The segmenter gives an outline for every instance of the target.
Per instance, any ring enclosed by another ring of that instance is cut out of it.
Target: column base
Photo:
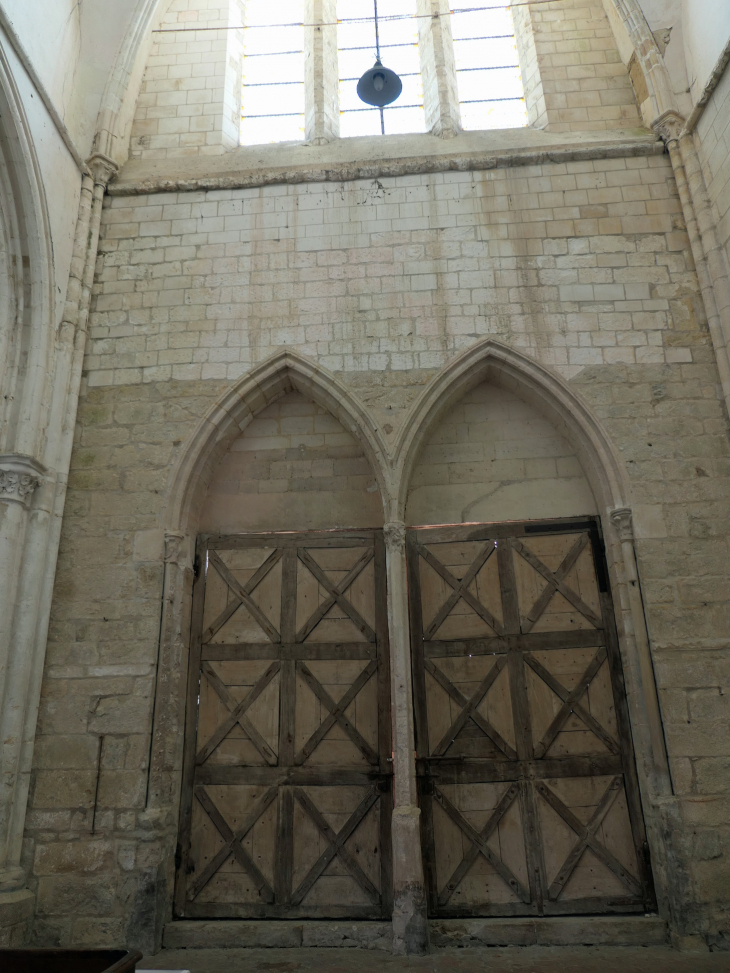
[[[429,932],[426,897],[421,854],[420,829],[420,809],[415,806],[401,806],[394,809],[392,820],[392,834],[394,874],[394,906],[392,918],[393,940],[392,952],[397,955],[419,955],[429,951]]]
[[[4,893],[0,893],[0,947],[18,947],[26,944],[30,931],[30,924],[35,910],[35,894],[27,889]]]

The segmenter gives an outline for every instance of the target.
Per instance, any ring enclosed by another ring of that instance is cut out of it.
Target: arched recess
[[[405,419],[395,447],[394,469],[398,486],[397,507],[393,519],[403,520],[411,477],[420,452],[437,423],[470,391],[485,381],[508,390],[530,404],[573,444],[600,509],[604,513],[629,504],[630,484],[620,455],[598,419],[586,403],[556,374],[521,352],[491,338],[476,344],[447,364],[426,388]]]
[[[3,452],[15,452],[38,457],[43,447],[42,416],[48,393],[48,381],[54,348],[53,307],[54,279],[50,227],[42,176],[29,125],[6,53],[0,49],[0,235],[0,383],[4,391],[0,446]]]
[[[391,514],[393,520],[404,521],[411,478],[420,453],[438,423],[468,392],[485,382],[512,392],[537,410],[572,444],[593,493],[602,522],[641,789],[658,896],[663,910],[671,871],[658,803],[672,792],[657,691],[636,564],[631,523],[631,487],[620,453],[594,412],[558,375],[523,353],[491,338],[475,344],[448,363],[426,388],[404,420],[394,451],[394,481],[398,487]]]
[[[163,514],[163,526],[168,530],[192,534],[196,532],[201,505],[215,469],[225,453],[258,412],[290,391],[298,391],[331,413],[360,444],[370,463],[384,502],[391,492],[390,466],[387,449],[374,422],[356,398],[333,375],[309,359],[290,351],[281,351],[255,367],[224,394],[199,423],[178,460],[172,473]]]

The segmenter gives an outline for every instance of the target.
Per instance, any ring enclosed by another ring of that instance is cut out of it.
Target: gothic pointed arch
[[[224,392],[199,423],[183,449],[172,472],[164,509],[162,526],[171,531],[194,531],[200,504],[216,467],[221,458],[258,412],[290,391],[298,391],[328,410],[360,444],[371,465],[383,499],[389,495],[391,478],[387,449],[376,425],[355,396],[328,371],[305,357],[289,350],[282,350],[254,367],[236,383]]]
[[[477,385],[487,381],[510,391],[532,405],[574,445],[599,507],[605,512],[629,504],[630,486],[623,462],[603,425],[585,401],[557,374],[526,354],[490,337],[474,345],[450,361],[425,389],[405,419],[394,449],[394,464],[398,485],[398,520],[403,518],[412,473],[420,452],[437,423],[459,401]]]
[[[51,365],[55,335],[53,326],[54,280],[50,227],[43,178],[30,127],[6,54],[0,48],[0,383],[4,390],[1,439],[4,451],[38,455],[41,449],[40,434],[42,410],[45,402],[44,387]]]

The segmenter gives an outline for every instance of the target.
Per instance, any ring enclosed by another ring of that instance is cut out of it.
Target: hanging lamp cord
[[[374,18],[375,26],[376,48],[376,52],[377,60],[380,61],[380,49],[379,30],[378,11],[377,0],[374,0]]]

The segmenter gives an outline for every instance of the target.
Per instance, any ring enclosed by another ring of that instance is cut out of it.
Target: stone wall
[[[730,70],[726,67],[723,77],[711,96],[698,123],[696,131],[696,139],[710,198],[715,210],[718,241],[725,247],[730,267],[730,168],[727,163],[730,156]]]
[[[496,522],[578,516],[598,513],[596,503],[574,448],[537,410],[506,390],[484,383],[466,395],[435,428],[423,450],[412,476],[406,511],[406,523],[417,525],[444,523]]]
[[[184,156],[217,154],[238,145],[240,125],[242,52],[242,31],[228,28],[243,24],[243,9],[239,0],[173,0],[161,20],[160,31],[153,35],[153,42],[141,88],[131,135],[130,154],[134,157],[164,157],[171,154]]]
[[[196,425],[224,389],[279,347],[293,348],[330,370],[362,401],[386,441],[393,441],[409,406],[452,355],[490,334],[554,369],[593,407],[623,458],[632,484],[641,577],[681,826],[672,839],[687,882],[682,906],[685,929],[715,935],[723,928],[730,859],[730,755],[727,534],[730,457],[724,408],[668,160],[652,155],[351,182],[107,199],[89,343],[48,650],[25,854],[39,898],[36,937],[42,943],[150,942],[149,923],[167,919],[177,821],[174,786],[165,799],[152,799],[149,786],[150,722],[155,691],[163,566],[161,512],[170,470]],[[372,470],[322,410],[292,395],[256,419],[223,461],[205,515],[211,528],[274,526],[311,526],[306,510],[315,510],[317,526],[380,523]],[[576,514],[587,513],[588,494],[569,447],[556,440],[549,460],[576,486]],[[448,418],[423,455],[426,466],[450,434]],[[269,506],[277,481],[294,507]],[[546,475],[532,450],[523,469]],[[414,476],[414,498],[425,484],[423,463]],[[299,408],[307,430],[285,424]],[[542,420],[526,409],[521,416],[545,433]],[[511,438],[500,417],[493,442]],[[246,497],[264,505],[251,519]],[[481,391],[456,410],[479,406]]]
[[[383,506],[376,479],[359,443],[345,430],[337,419],[299,393],[292,392],[262,410],[232,445],[218,467],[208,490],[200,520],[200,532],[231,533],[239,531],[330,529],[341,527],[380,527],[383,522]]]

